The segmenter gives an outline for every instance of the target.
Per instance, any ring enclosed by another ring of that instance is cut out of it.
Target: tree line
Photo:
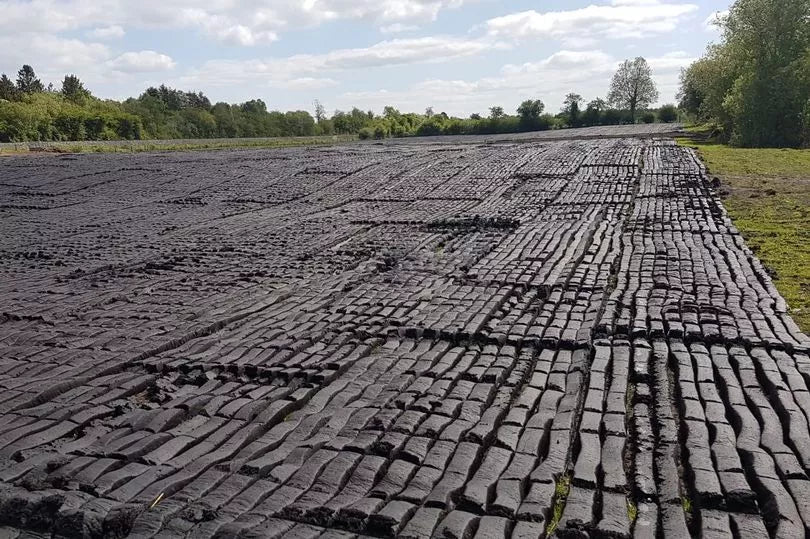
[[[720,42],[709,46],[704,56],[682,72],[679,99],[681,108],[699,120],[714,124],[717,135],[732,144],[747,147],[810,147],[810,0],[736,0],[725,17],[718,17],[717,24],[723,32]]]
[[[526,100],[510,115],[500,106],[490,107],[487,113],[458,118],[428,107],[424,113],[404,113],[388,105],[380,115],[356,107],[349,111],[335,111],[330,117],[318,100],[314,104],[314,115],[302,110],[282,112],[269,109],[264,101],[256,99],[236,104],[220,102],[214,104],[201,92],[177,90],[163,85],[147,88],[140,96],[120,101],[96,98],[75,74],[65,75],[60,88],[44,85],[30,65],[23,65],[14,81],[5,74],[0,75],[0,142],[79,140],[154,139],[268,137],[356,134],[361,138],[509,133],[562,128],[647,122],[673,122],[679,117],[675,105],[666,105],[658,109],[648,108],[658,97],[648,64],[642,57],[622,63],[613,79],[607,99],[598,98],[586,103],[579,94],[571,93],[566,96],[562,109],[556,114],[548,113],[542,100]]]

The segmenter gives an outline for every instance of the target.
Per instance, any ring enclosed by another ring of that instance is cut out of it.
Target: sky
[[[587,101],[607,94],[612,74],[623,59],[644,56],[650,64],[660,93],[659,104],[675,102],[679,71],[701,55],[709,43],[720,38],[714,19],[728,8],[732,0],[592,0],[588,1],[464,0],[61,0],[0,0],[0,69],[13,79],[23,62],[32,65],[42,80],[58,87],[65,73],[77,74],[97,97],[119,99],[140,95],[146,87],[163,83],[177,88],[204,92],[212,101],[240,102],[262,98],[272,110],[313,110],[316,98],[329,111],[355,106],[380,112],[388,104],[407,112],[421,112],[427,107],[456,116],[484,113],[495,104],[511,112],[525,99],[541,99],[549,112],[557,112],[568,92],[577,92]]]

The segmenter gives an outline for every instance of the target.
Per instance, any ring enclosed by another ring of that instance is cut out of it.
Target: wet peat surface
[[[763,267],[731,224],[697,155],[664,137],[583,140],[446,141],[249,151],[7,157],[0,164],[0,535],[72,537],[386,537],[661,537],[803,537],[810,524],[810,340],[796,328]]]

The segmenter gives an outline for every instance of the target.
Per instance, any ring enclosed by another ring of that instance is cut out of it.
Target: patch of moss
[[[551,537],[558,526],[561,519],[568,495],[570,491],[570,482],[571,478],[569,474],[565,474],[558,479],[555,488],[555,492],[553,502],[552,517],[548,524],[546,531],[546,537]]]
[[[638,510],[636,504],[629,499],[627,502],[627,511],[628,517],[631,523],[636,521],[638,514]]]

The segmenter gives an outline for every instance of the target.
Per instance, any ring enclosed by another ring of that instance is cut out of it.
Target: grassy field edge
[[[735,148],[698,137],[676,139],[679,144],[695,148],[711,174],[720,177],[723,203],[731,218],[751,249],[769,270],[776,287],[788,303],[791,315],[805,333],[810,333],[810,150]]]

